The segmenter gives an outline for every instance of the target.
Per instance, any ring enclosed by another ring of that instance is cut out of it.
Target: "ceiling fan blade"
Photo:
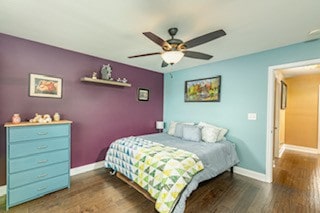
[[[162,53],[160,52],[156,52],[152,53],[143,54],[131,56],[127,57],[129,58],[133,58],[146,56],[157,55]]]
[[[198,52],[190,51],[184,51],[184,56],[186,57],[199,59],[208,60],[212,58],[213,56],[206,54]]]
[[[184,46],[186,46],[186,48],[191,48],[202,44],[213,40],[226,35],[225,31],[223,30],[219,30],[212,32],[201,36],[190,40],[184,43]]]
[[[164,67],[168,66],[168,63],[164,62],[166,61],[162,61],[162,63],[161,67]]]
[[[166,41],[156,35],[151,32],[144,32],[143,34],[155,43],[164,48],[164,46],[166,50],[170,50],[172,48],[170,44]]]

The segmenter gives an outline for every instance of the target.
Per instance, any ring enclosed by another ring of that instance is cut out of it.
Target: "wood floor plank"
[[[290,151],[286,151],[281,158],[276,160],[274,171],[274,182],[271,184],[258,181],[239,175],[226,172],[211,180],[201,183],[198,188],[188,199],[186,206],[186,213],[218,212],[247,212],[251,213],[262,212],[320,212],[320,156]],[[26,213],[58,213],[62,212],[71,213],[111,212],[122,213],[155,213],[154,204],[138,192],[114,176],[111,176],[107,169],[99,169],[71,177],[71,188],[61,190],[38,199],[10,208],[9,212]],[[0,212],[5,212],[5,199],[4,196],[0,198]]]

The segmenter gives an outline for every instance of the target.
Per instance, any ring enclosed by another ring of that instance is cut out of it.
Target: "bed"
[[[194,167],[185,173],[190,174],[192,170],[191,178],[188,177],[188,182],[179,193],[174,202],[168,202],[171,206],[167,209],[159,208],[156,202],[156,210],[160,212],[169,212],[180,213],[184,212],[187,199],[194,190],[198,187],[199,183],[210,179],[228,170],[233,171],[233,168],[239,161],[234,144],[226,140],[226,139],[213,143],[196,142],[173,136],[166,133],[159,133],[133,137],[129,137],[117,140],[111,144],[106,156],[105,167],[111,169],[119,174],[122,180],[135,182],[140,185],[140,191],[147,197],[146,194],[147,189],[149,193],[148,194],[152,194],[152,190],[145,187],[140,184],[136,180],[137,175],[132,175],[137,171],[132,166],[136,161],[130,158],[130,153],[136,153],[136,148],[134,144],[139,141],[147,145],[144,151],[149,150],[150,142],[153,147],[156,143],[158,150],[159,146],[167,147],[181,151],[182,150],[192,154],[192,160],[188,160],[194,162]],[[117,143],[122,143],[121,147],[114,145]],[[151,182],[150,177],[147,177],[147,181]],[[151,200],[155,196],[151,196]],[[139,190],[139,187],[134,187]],[[145,189],[141,191],[141,188]]]

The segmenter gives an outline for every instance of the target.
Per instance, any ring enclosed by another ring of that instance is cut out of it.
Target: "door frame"
[[[274,90],[275,86],[276,70],[280,69],[284,69],[302,66],[312,65],[316,64],[320,64],[320,59],[312,59],[314,60],[309,60],[290,63],[272,66],[271,65],[268,69],[268,80],[267,103],[267,118],[266,141],[266,182],[272,183],[273,179],[273,170],[272,172],[273,166],[273,141],[274,135],[273,131],[274,125]],[[319,137],[318,138],[318,151],[320,144]],[[318,124],[318,126],[319,130],[320,128]],[[318,118],[318,122],[319,124],[319,119]],[[319,131],[318,130],[318,134],[319,136]]]
[[[275,157],[279,158],[279,154],[280,146],[279,147],[280,141],[280,112],[281,88],[281,84],[278,79],[280,77],[276,75],[275,78],[275,85],[274,90],[275,94],[274,105],[274,126],[273,131],[274,129],[273,150],[273,157]]]

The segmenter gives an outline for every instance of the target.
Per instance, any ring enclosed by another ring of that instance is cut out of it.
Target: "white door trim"
[[[291,63],[279,65],[271,66],[268,69],[268,81],[267,102],[267,119],[266,140],[266,182],[272,182],[273,176],[272,172],[273,148],[273,144],[274,112],[274,90],[275,74],[275,70],[279,69],[283,69],[301,66],[305,66],[309,65],[318,64],[320,63],[320,59],[313,59],[315,60],[310,60]],[[319,143],[319,136],[318,138],[318,145]],[[319,130],[318,133],[319,135]],[[318,148],[319,150],[319,145]]]

